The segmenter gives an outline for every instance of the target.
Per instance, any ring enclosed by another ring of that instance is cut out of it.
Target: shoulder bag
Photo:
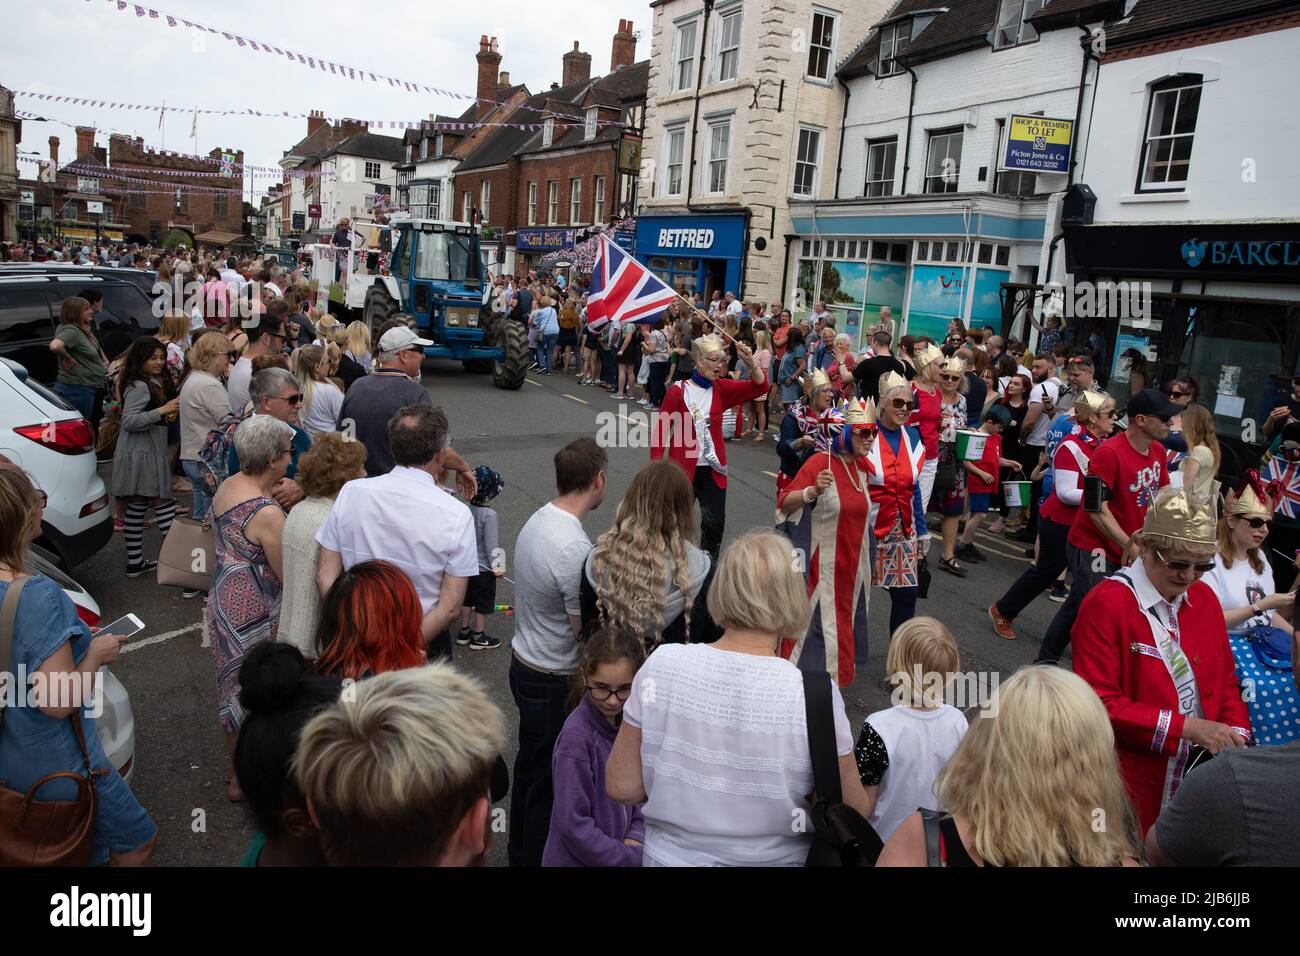
[[[82,757],[85,772],[62,771],[48,774],[35,781],[25,793],[11,790],[0,780],[0,866],[83,867],[90,863],[97,804],[95,776],[107,775],[108,770],[92,771],[84,730],[78,711],[70,717]],[[20,593],[28,578],[20,578],[11,584],[0,607],[0,662],[7,668],[11,660],[15,620]],[[77,785],[77,799],[70,801],[48,801],[35,799],[44,784],[62,778],[72,779]],[[4,710],[0,705],[0,733],[3,729]],[[25,693],[25,688],[14,688],[15,693]]]
[[[812,814],[813,840],[805,863],[806,867],[872,867],[880,854],[883,843],[874,829],[857,811],[843,802],[835,740],[830,675],[824,671],[810,672],[802,671],[809,747],[814,771],[815,796]]]
[[[215,560],[215,538],[209,514],[202,521],[187,517],[175,517],[162,544],[157,564],[157,584],[165,586],[175,586],[206,593],[210,590]]]

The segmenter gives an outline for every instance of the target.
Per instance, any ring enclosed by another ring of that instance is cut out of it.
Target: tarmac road
[[[238,862],[254,830],[243,807],[226,800],[224,736],[217,721],[214,668],[210,650],[202,644],[202,600],[183,601],[178,590],[159,587],[148,578],[125,579],[123,542],[117,534],[107,548],[72,572],[100,603],[106,621],[132,611],[143,619],[147,629],[129,645],[113,669],[131,695],[136,727],[134,790],[161,828],[154,862],[164,865],[232,865]],[[513,541],[527,518],[554,495],[552,454],[571,439],[596,435],[601,415],[641,412],[638,405],[613,401],[604,390],[580,386],[572,375],[530,376],[520,392],[493,389],[490,377],[466,372],[456,363],[431,359],[424,367],[424,384],[449,416],[454,447],[473,465],[488,464],[500,471],[507,487],[495,501],[508,565]],[[1020,544],[982,534],[976,539],[990,560],[971,567],[969,578],[959,579],[935,569],[930,595],[917,610],[943,619],[958,639],[964,672],[979,672],[989,685],[1032,661],[1040,637],[1058,606],[1040,598],[1016,622],[1022,638],[1011,642],[995,636],[984,609],[1029,565]],[[727,541],[748,529],[773,526],[775,444],[741,440],[728,445],[730,477],[727,501]],[[843,694],[855,729],[866,714],[889,705],[883,688],[889,603],[882,591],[874,591],[869,618],[870,663]],[[512,763],[517,717],[507,684],[511,617],[496,614],[487,629],[506,643],[498,650],[475,652],[456,647],[456,662],[479,678],[504,712],[511,738],[506,757]],[[637,469],[649,459],[646,448],[612,448],[606,502],[583,523],[593,540],[610,526],[617,502]],[[498,587],[498,602],[514,604],[510,569]],[[505,865],[505,836],[501,834],[490,855],[491,864]],[[146,533],[145,556],[155,557],[159,543],[155,530]]]

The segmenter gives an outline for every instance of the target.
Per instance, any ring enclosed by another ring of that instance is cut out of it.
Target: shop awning
[[[240,240],[245,240],[252,243],[252,240],[242,234],[236,233],[217,231],[210,231],[195,236],[193,241],[219,245],[229,245]]]

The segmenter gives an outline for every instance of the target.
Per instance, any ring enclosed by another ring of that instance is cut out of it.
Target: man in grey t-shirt
[[[554,456],[558,496],[534,513],[520,532],[513,555],[516,630],[508,681],[519,712],[518,751],[514,765],[509,826],[508,855],[510,866],[540,866],[548,832],[553,799],[551,765],[555,743],[566,717],[565,705],[571,674],[577,669],[577,639],[580,632],[580,581],[591,543],[582,526],[582,519],[601,504],[605,493],[607,456],[592,438],[580,438],[565,446]]]
[[[1300,769],[1300,740],[1283,745],[1224,751],[1189,773],[1146,836],[1148,860],[1155,865],[1190,867],[1225,866],[1300,866],[1300,805],[1296,798]]]

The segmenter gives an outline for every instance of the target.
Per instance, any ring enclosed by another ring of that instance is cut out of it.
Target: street
[[[242,805],[229,803],[225,794],[226,745],[217,721],[213,658],[202,642],[202,600],[183,601],[178,590],[159,587],[146,577],[127,581],[122,536],[117,534],[108,547],[73,572],[100,604],[106,621],[130,612],[144,620],[147,629],[126,647],[114,670],[131,695],[137,740],[132,788],[161,828],[154,863],[161,865],[232,865],[238,862],[253,831]],[[638,406],[612,401],[603,390],[578,385],[573,375],[530,376],[521,392],[493,389],[490,377],[467,373],[457,364],[433,359],[424,365],[424,385],[449,416],[453,445],[472,465],[489,464],[501,473],[507,486],[493,504],[500,516],[502,544],[509,564],[513,541],[529,516],[554,495],[552,454],[571,439],[596,435],[599,413],[631,413]],[[962,580],[935,570],[929,599],[919,603],[918,613],[936,616],[949,626],[961,647],[963,672],[980,674],[982,682],[1004,677],[1033,659],[1041,635],[1057,606],[1041,598],[1016,621],[1022,637],[1013,643],[994,636],[985,609],[1028,564],[1022,545],[980,533],[977,542],[990,560],[970,566],[970,576]],[[728,541],[746,530],[773,526],[775,444],[741,440],[729,445]],[[873,592],[870,616],[870,664],[843,694],[855,733],[865,715],[889,704],[883,688],[889,601],[879,589]],[[507,685],[511,617],[495,615],[487,630],[507,642],[501,649],[479,652],[456,648],[456,664],[479,678],[504,712],[511,739],[505,757],[512,762],[517,716]],[[604,505],[583,523],[593,541],[608,528],[619,500],[635,472],[649,459],[647,449],[609,449],[608,491]],[[514,603],[510,567],[498,590],[499,603]],[[505,864],[505,834],[497,838],[488,860],[494,865]],[[146,534],[145,556],[155,557],[160,542],[152,529]]]

